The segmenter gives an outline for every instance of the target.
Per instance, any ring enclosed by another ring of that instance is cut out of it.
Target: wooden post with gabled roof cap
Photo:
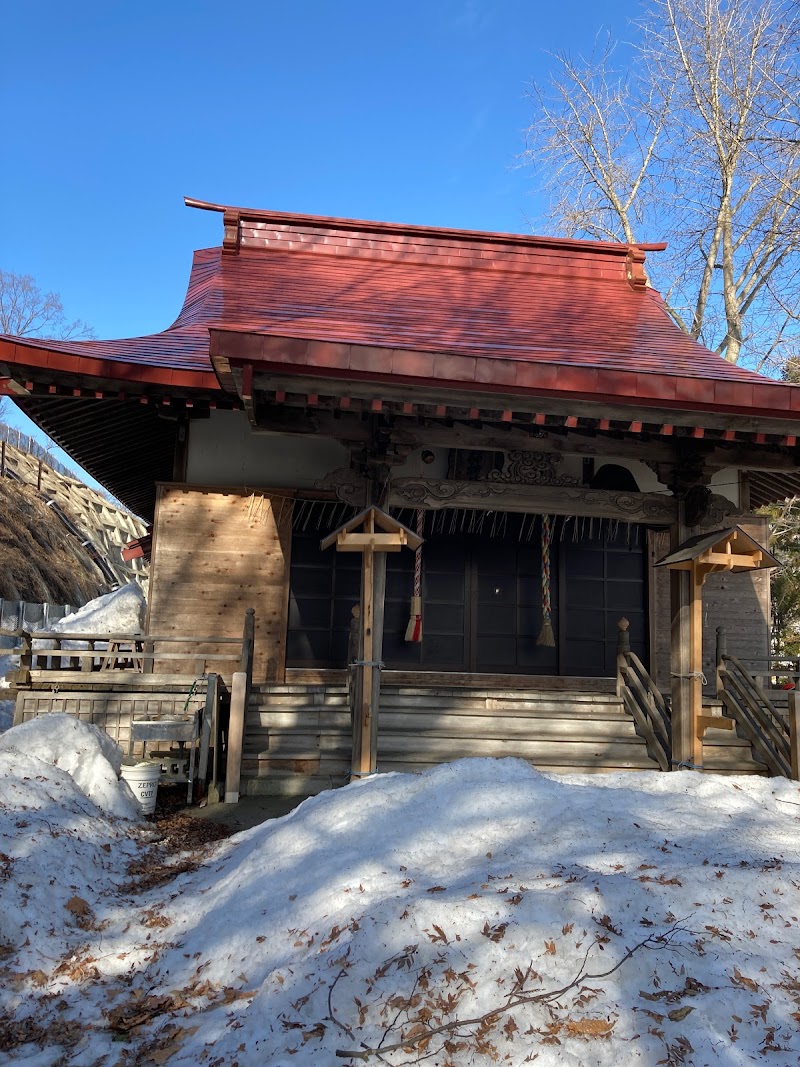
[[[422,538],[376,506],[370,506],[321,541],[321,549],[327,549],[335,544],[336,551],[362,552],[362,576],[360,610],[361,637],[359,659],[355,660],[357,698],[354,712],[351,780],[367,776],[377,770],[378,711],[379,703],[385,585],[386,552],[399,552],[404,546],[415,551],[422,543]]]
[[[703,769],[703,735],[707,724],[702,713],[704,675],[702,665],[702,589],[707,574],[723,571],[736,573],[781,566],[775,558],[739,527],[735,527],[691,537],[656,564],[674,572],[688,572],[690,584],[688,602],[682,605],[682,616],[676,628],[676,641],[673,646],[673,679],[672,718],[673,762],[678,768]],[[678,662],[674,661],[677,650]]]

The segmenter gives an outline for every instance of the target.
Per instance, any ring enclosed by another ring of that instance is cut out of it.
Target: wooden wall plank
[[[246,608],[255,608],[255,642],[254,681],[282,679],[285,666],[285,640],[291,530],[290,511],[283,496],[276,506],[268,494],[259,493],[255,506],[244,490],[214,491],[196,487],[159,485],[150,588],[149,629],[151,633],[202,633],[233,637],[241,635]]]

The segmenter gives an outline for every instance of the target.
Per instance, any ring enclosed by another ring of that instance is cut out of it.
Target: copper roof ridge
[[[632,251],[647,252],[663,251],[667,246],[666,242],[652,243],[630,243],[554,237],[461,229],[413,224],[285,212],[218,204],[184,196],[185,206],[224,214],[226,228],[245,220],[269,222],[285,225],[305,225],[334,227],[341,229],[422,237],[439,237],[467,242],[479,242],[539,247],[628,256]],[[225,247],[229,247],[227,231]]]
[[[412,247],[406,251],[383,254],[367,247],[334,246],[336,259],[367,261],[384,264],[416,262],[420,265],[433,267],[438,270],[471,271],[485,271],[494,274],[528,275],[543,277],[553,277],[553,271],[550,267],[537,265],[533,258],[526,259],[521,256],[519,262],[505,262],[485,259],[465,257],[456,263],[444,253],[434,260],[431,255]],[[613,277],[599,276],[588,269],[570,272],[570,277],[590,280],[595,285],[609,284],[617,287],[621,284],[637,289],[658,292],[646,284],[634,284],[634,277],[647,283],[643,270],[637,270],[644,257],[632,264],[632,254],[620,263],[620,274]],[[262,257],[266,255],[284,255],[317,257],[334,253],[324,251],[332,246],[282,247],[277,244],[258,248],[249,244],[241,247],[236,254],[245,257]],[[223,246],[217,246],[217,251],[224,251]]]

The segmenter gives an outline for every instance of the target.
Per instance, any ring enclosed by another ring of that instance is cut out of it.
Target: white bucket
[[[143,762],[135,765],[122,765],[121,770],[121,776],[129,785],[140,805],[143,815],[150,815],[155,811],[158,784],[161,773],[160,763]]]

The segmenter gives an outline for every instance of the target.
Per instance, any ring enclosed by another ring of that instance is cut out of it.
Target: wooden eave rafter
[[[336,407],[344,397],[352,409],[488,420],[542,424],[551,414],[567,420],[591,420],[599,430],[609,430],[612,422],[626,424],[627,432],[635,432],[646,423],[665,438],[686,429],[699,441],[708,433],[719,433],[728,441],[751,439],[754,444],[766,444],[769,435],[788,448],[797,445],[800,428],[800,389],[795,412],[782,405],[789,397],[770,393],[770,382],[763,386],[740,382],[723,382],[716,391],[720,400],[691,399],[691,380],[672,378],[672,398],[655,395],[664,390],[662,381],[651,386],[649,379],[668,377],[618,370],[606,373],[590,368],[528,364],[531,386],[503,385],[501,373],[493,382],[459,380],[455,367],[460,358],[437,353],[403,353],[421,358],[426,369],[441,364],[441,378],[389,373],[373,369],[383,367],[396,350],[371,349],[358,358],[365,370],[352,369],[354,346],[287,339],[286,360],[278,361],[279,345],[274,350],[275,360],[235,358],[222,350],[225,346],[225,332],[211,328],[211,358],[221,386],[244,402],[256,427],[255,394],[277,404],[310,405]],[[755,390],[763,388],[768,391],[755,404]],[[272,349],[275,338],[261,338]],[[686,387],[685,399],[674,396]],[[308,349],[315,345],[313,360]],[[263,355],[263,344],[255,345]]]
[[[243,403],[253,430],[304,432],[302,421],[294,426],[269,414],[276,411],[305,411],[310,418],[327,419],[327,431],[333,436],[346,437],[345,424],[330,423],[348,416],[380,415],[400,422],[410,419],[447,426],[486,424],[527,434],[575,432],[662,441],[689,440],[710,448],[753,449],[778,456],[772,469],[793,468],[799,423],[769,416],[745,418],[735,413],[701,412],[629,405],[623,400],[600,402],[571,395],[484,393],[480,396],[456,387],[436,389],[428,385],[373,382],[340,378],[267,373],[257,365],[247,363],[228,367],[229,383]],[[749,458],[741,453],[725,464],[747,466]]]

